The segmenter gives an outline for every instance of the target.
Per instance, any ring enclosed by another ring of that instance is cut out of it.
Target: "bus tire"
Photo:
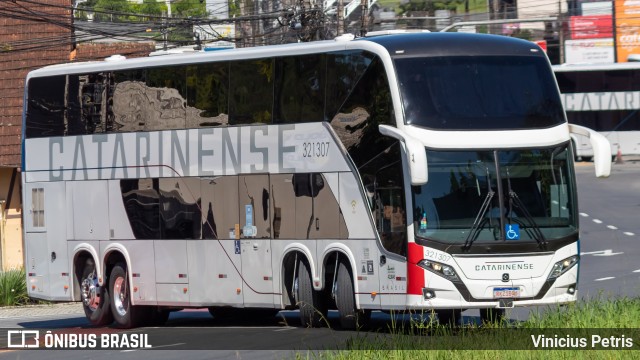
[[[493,323],[495,324],[500,323],[504,320],[505,316],[505,310],[496,308],[484,308],[480,310],[480,318],[482,323]]]
[[[109,288],[112,294],[111,309],[114,319],[117,325],[122,328],[132,328],[140,325],[142,320],[151,318],[147,316],[149,308],[140,306],[133,306],[131,303],[131,294],[126,270],[126,266],[122,263],[117,263],[113,268],[109,280]]]
[[[310,270],[307,261],[301,261],[298,265],[297,278],[297,285],[296,298],[299,309],[302,326],[307,327],[320,327],[323,319],[323,307],[321,304],[320,294],[313,289]]]
[[[438,317],[439,324],[445,326],[449,326],[454,327],[458,325],[461,318],[461,309],[445,309],[441,310],[435,310]]]
[[[111,312],[109,292],[105,286],[99,286],[95,264],[92,258],[88,258],[83,266],[81,275],[79,277],[81,297],[83,307],[86,317],[91,324],[97,326],[102,326],[107,325],[113,322],[113,317]]]
[[[362,310],[358,310],[356,306],[352,272],[349,266],[344,263],[344,261],[340,261],[338,266],[337,285],[335,298],[336,302],[336,307],[338,308],[341,327],[347,330],[354,330],[365,325],[368,321],[370,317],[370,311]]]

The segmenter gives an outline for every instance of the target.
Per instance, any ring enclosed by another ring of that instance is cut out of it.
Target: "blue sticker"
[[[253,226],[253,210],[252,205],[245,205],[245,224],[250,227]]]
[[[519,225],[517,224],[506,224],[505,227],[506,240],[519,240],[520,238],[520,232]]]
[[[240,254],[241,252],[240,240],[235,240],[234,242],[235,250],[235,254]]]

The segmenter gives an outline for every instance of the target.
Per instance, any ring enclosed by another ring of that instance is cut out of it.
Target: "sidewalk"
[[[0,307],[0,319],[15,317],[37,317],[46,316],[65,315],[76,314],[84,316],[84,312],[81,302],[76,302],[74,303],[58,303],[39,305],[33,305],[10,307]]]

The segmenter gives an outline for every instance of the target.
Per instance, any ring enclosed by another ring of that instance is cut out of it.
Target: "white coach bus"
[[[435,310],[441,321],[454,321],[463,309],[478,308],[484,317],[508,307],[575,302],[578,288],[579,238],[575,180],[570,132],[590,135],[596,150],[596,176],[609,176],[611,150],[606,140],[595,132],[566,123],[553,71],[543,51],[528,41],[488,35],[437,33],[395,35],[127,60],[59,65],[30,72],[26,81],[22,174],[28,291],[31,297],[55,301],[81,301],[92,324],[116,323],[125,328],[164,321],[170,309],[206,306],[217,317],[242,309],[299,309],[303,326],[319,326],[328,309],[338,309],[342,327],[353,328],[366,320],[372,310]]]
[[[640,155],[640,63],[636,62],[628,63],[604,64],[579,64],[555,65],[553,68],[559,87],[568,122],[590,128],[602,134],[610,141],[613,154],[628,155]],[[588,138],[578,135],[572,135],[576,156],[585,160],[590,160],[593,156],[593,150]]]

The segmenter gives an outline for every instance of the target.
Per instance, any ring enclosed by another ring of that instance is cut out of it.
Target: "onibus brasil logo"
[[[46,331],[42,336],[40,330],[7,330],[7,348],[14,349],[102,349],[139,349],[152,347],[149,343],[148,334],[132,333],[113,333],[105,334],[83,333],[54,333],[51,331]]]

